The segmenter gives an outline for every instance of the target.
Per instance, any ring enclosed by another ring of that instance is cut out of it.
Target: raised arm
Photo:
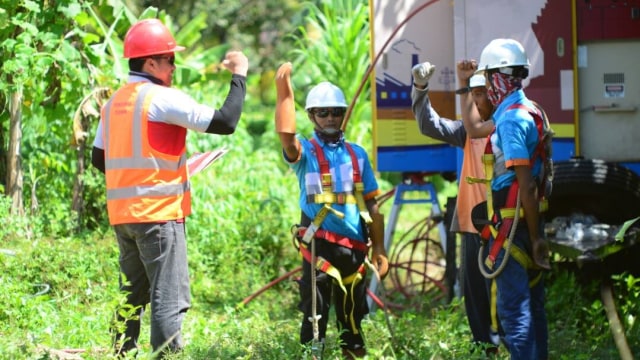
[[[293,161],[297,160],[300,153],[300,144],[298,140],[295,136],[296,128],[294,93],[292,89],[290,76],[292,68],[292,64],[289,62],[283,64],[278,68],[275,79],[275,83],[277,92],[275,119],[276,132],[278,133],[281,143],[287,159]]]
[[[494,126],[493,121],[487,119],[484,122],[478,110],[477,102],[483,100],[488,101],[486,98],[486,88],[481,91],[472,89],[469,82],[477,68],[477,64],[475,60],[463,60],[458,62],[456,67],[459,89],[456,91],[460,96],[461,115],[467,134],[472,138],[482,138],[488,136],[492,131]],[[485,99],[478,99],[474,100],[474,97],[485,97]]]
[[[246,78],[249,66],[247,57],[241,51],[231,51],[226,54],[222,63],[223,67],[230,71],[232,74],[229,91],[222,107],[214,112],[213,118],[206,131],[208,133],[225,135],[232,134],[235,130],[240,119],[246,94]]]
[[[440,117],[436,110],[431,106],[428,94],[428,82],[436,67],[428,62],[415,65],[412,69],[414,84],[411,94],[412,102],[412,111],[422,134],[455,146],[463,147],[466,139],[466,132],[461,122]]]

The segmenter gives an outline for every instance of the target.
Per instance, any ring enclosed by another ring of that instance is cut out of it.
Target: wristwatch
[[[469,93],[471,89],[470,88],[469,86],[461,88],[460,88],[455,91],[456,94],[459,95]]]

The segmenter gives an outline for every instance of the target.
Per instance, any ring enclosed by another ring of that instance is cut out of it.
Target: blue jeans
[[[544,306],[544,286],[542,277],[534,287],[529,287],[529,281],[533,280],[541,272],[526,270],[515,258],[510,256],[504,269],[496,278],[498,292],[497,307],[498,315],[504,335],[504,339],[512,359],[523,360],[530,360],[548,359],[548,338],[547,321]],[[527,227],[523,224],[518,228],[514,237],[512,246],[517,246],[531,256],[531,246]],[[494,269],[500,265],[504,257],[505,250],[503,248],[498,255]],[[493,243],[491,239],[489,246]]]
[[[154,351],[158,349],[166,342],[168,351],[178,351],[184,346],[181,334],[182,321],[190,305],[190,290],[186,247],[185,222],[168,221],[164,223],[119,224],[114,227],[120,250],[119,262],[120,266],[120,289],[127,294],[127,304],[138,308],[136,312],[139,316],[126,322],[126,328],[123,334],[116,334],[117,338],[124,337],[125,341],[122,347],[123,352],[136,348],[140,330],[140,319],[146,305],[150,304],[151,317],[150,332],[150,340]]]

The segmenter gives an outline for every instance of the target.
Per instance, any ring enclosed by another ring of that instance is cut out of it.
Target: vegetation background
[[[336,83],[353,99],[371,60],[369,52],[369,13],[367,0],[333,0],[304,2],[289,0],[198,1],[60,0],[54,1],[0,0],[0,188],[5,194],[0,199],[0,359],[112,359],[109,329],[114,309],[124,301],[118,290],[117,245],[106,218],[103,176],[87,166],[100,103],[126,79],[127,65],[122,56],[122,39],[129,26],[140,18],[159,17],[173,30],[178,43],[188,48],[178,55],[174,85],[203,103],[220,106],[225,97],[229,75],[218,66],[227,49],[243,49],[250,59],[247,100],[240,127],[233,136],[225,137],[189,133],[189,154],[226,146],[230,151],[223,159],[192,179],[193,214],[188,221],[189,263],[192,282],[193,307],[183,324],[187,347],[176,359],[286,359],[302,357],[298,341],[297,285],[292,281],[300,260],[290,241],[289,227],[298,220],[296,178],[283,163],[272,123],[274,106],[273,72],[283,61],[293,61],[295,94],[299,103],[310,86],[326,78]],[[612,359],[619,358],[597,290],[603,278],[612,280],[618,309],[632,352],[640,354],[640,331],[635,323],[640,306],[638,278],[624,272],[614,275],[577,272],[557,256],[553,271],[547,275],[551,359]],[[402,306],[387,312],[378,309],[364,321],[370,359],[471,359],[484,357],[473,351],[461,299],[454,297],[450,302],[435,290],[404,297],[385,281],[382,299],[395,301]],[[371,150],[371,108],[368,80],[354,105],[346,137]],[[398,227],[397,239],[429,215],[429,207],[403,212]],[[455,194],[456,185],[433,175],[441,203]],[[390,192],[401,179],[401,174],[383,173],[378,176],[383,189]],[[150,358],[148,319],[145,315],[139,358]],[[330,328],[325,357],[338,358],[337,334]],[[300,134],[309,134],[313,130],[302,110],[297,121]],[[295,272],[253,299],[248,297],[287,272]],[[504,347],[498,358],[509,358]],[[388,201],[382,209],[389,213]]]

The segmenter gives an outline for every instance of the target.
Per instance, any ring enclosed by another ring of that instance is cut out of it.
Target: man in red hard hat
[[[242,52],[234,51],[227,53],[222,65],[232,73],[228,95],[220,109],[199,103],[186,93],[170,87],[175,66],[174,53],[185,49],[178,45],[169,30],[157,18],[136,22],[127,32],[124,42],[124,56],[129,59],[129,77],[127,83],[115,92],[102,109],[92,153],[92,164],[106,175],[107,201],[109,220],[114,229],[120,250],[121,290],[127,293],[127,304],[135,308],[135,314],[124,318],[118,313],[118,320],[125,323],[124,331],[116,331],[115,345],[118,356],[137,348],[142,313],[146,305],[151,305],[150,341],[154,351],[160,351],[164,354],[181,350],[184,345],[181,333],[183,318],[190,306],[190,291],[186,248],[185,219],[191,212],[190,186],[186,153],[186,130],[225,135],[232,134],[235,130],[241,114],[246,92],[247,58]]]

